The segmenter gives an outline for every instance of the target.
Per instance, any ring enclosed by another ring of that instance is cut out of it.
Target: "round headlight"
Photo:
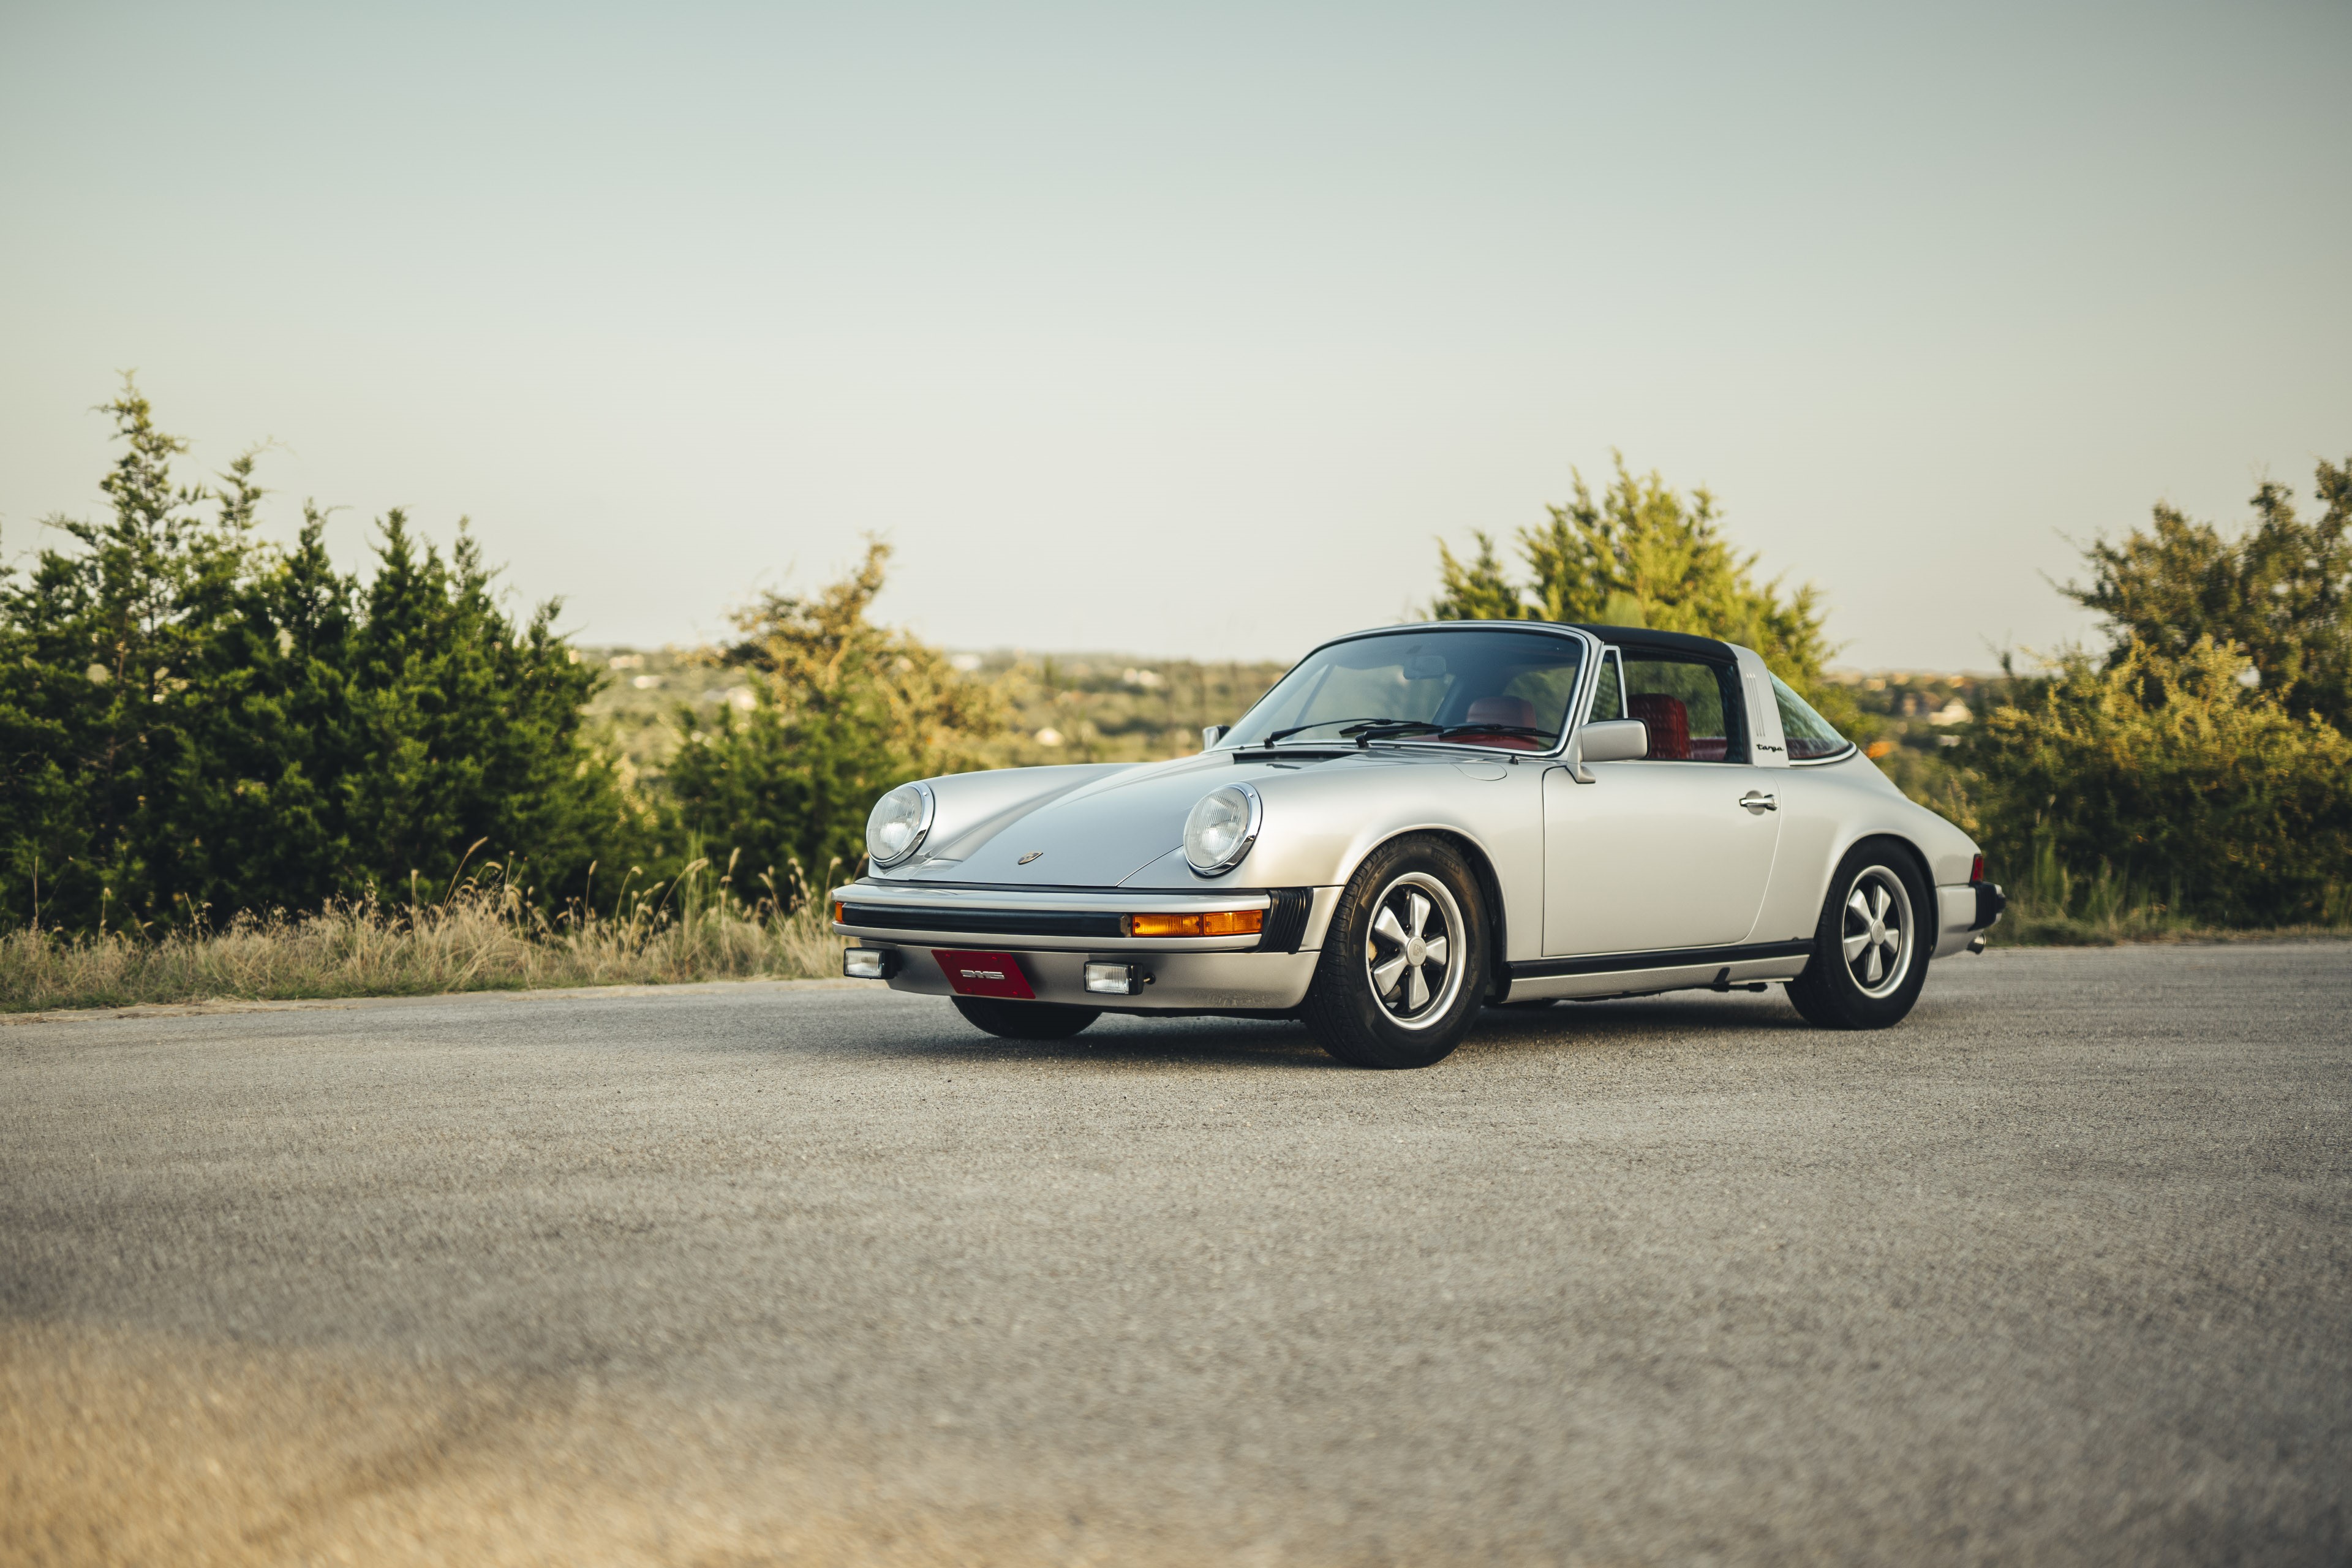
[[[1193,805],[1184,827],[1184,853],[1192,868],[1200,874],[1214,875],[1234,868],[1247,855],[1259,832],[1262,807],[1256,792],[1248,784],[1228,784],[1213,791]]]
[[[932,822],[934,803],[930,789],[919,782],[900,786],[883,796],[870,813],[866,837],[869,856],[874,865],[887,867],[903,861],[919,847]]]

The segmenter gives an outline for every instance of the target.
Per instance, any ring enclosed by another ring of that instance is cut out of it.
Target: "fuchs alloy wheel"
[[[1866,843],[1849,852],[1836,870],[1817,927],[1814,952],[1802,975],[1787,984],[1788,997],[1808,1021],[1824,1028],[1883,1028],[1898,1022],[1911,1011],[1924,984],[1934,937],[1934,901],[1922,876],[1908,854],[1889,844]]]
[[[1100,1010],[1064,1005],[958,996],[950,1000],[967,1021],[987,1033],[1003,1037],[1029,1040],[1048,1040],[1070,1037],[1082,1031],[1100,1016]]]
[[[1329,1054],[1352,1065],[1381,1069],[1428,1067],[1450,1054],[1475,1020],[1487,991],[1487,916],[1477,879],[1462,854],[1444,839],[1415,836],[1381,847],[1359,868],[1337,905],[1301,1016]]]

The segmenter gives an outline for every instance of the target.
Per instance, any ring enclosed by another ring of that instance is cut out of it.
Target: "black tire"
[[[1100,1017],[1100,1010],[1065,1005],[958,996],[951,998],[954,1005],[968,1022],[989,1034],[1010,1039],[1048,1040],[1073,1037]]]
[[[1788,997],[1806,1021],[1822,1028],[1876,1029],[1896,1025],[1911,1011],[1925,983],[1937,925],[1934,896],[1913,857],[1900,847],[1883,841],[1865,841],[1843,858],[1832,879],[1816,930],[1814,952],[1802,974],[1786,984]]]
[[[1475,1021],[1488,992],[1488,915],[1477,878],[1462,853],[1444,838],[1416,835],[1393,841],[1371,853],[1350,881],[1337,905],[1300,1016],[1323,1048],[1344,1063],[1375,1069],[1429,1067],[1452,1052]],[[1423,901],[1418,928],[1407,933],[1416,896]],[[1442,926],[1443,956],[1429,932]],[[1417,938],[1421,958],[1411,957]]]

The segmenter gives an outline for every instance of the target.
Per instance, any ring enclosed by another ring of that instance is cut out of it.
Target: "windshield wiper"
[[[1269,746],[1278,742],[1306,731],[1331,724],[1351,724],[1385,722],[1387,721],[1368,720],[1321,721],[1276,731],[1268,734],[1260,744]]]
[[[1353,739],[1359,748],[1367,748],[1370,740],[1392,738],[1412,733],[1442,733],[1444,727],[1432,722],[1411,721],[1368,721],[1353,723],[1339,731],[1341,737]]]
[[[1410,733],[1440,732],[1444,727],[1429,721],[1367,718],[1355,720],[1322,721],[1274,731],[1256,745],[1270,747],[1279,742],[1309,730],[1332,725],[1344,726],[1338,731],[1341,738],[1354,740],[1360,748],[1371,740]]]

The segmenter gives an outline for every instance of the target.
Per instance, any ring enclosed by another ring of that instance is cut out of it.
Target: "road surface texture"
[[[1419,1074],[1340,1069],[1289,1025],[1108,1020],[1070,1043],[1015,1046],[972,1033],[941,1004],[843,984],[364,1004],[0,1026],[0,1562],[98,1563],[2345,1563],[2352,1539],[2352,948],[2288,944],[2000,953],[1939,964],[1908,1024],[1874,1036],[1810,1031],[1774,992],[1496,1012],[1454,1058]]]

